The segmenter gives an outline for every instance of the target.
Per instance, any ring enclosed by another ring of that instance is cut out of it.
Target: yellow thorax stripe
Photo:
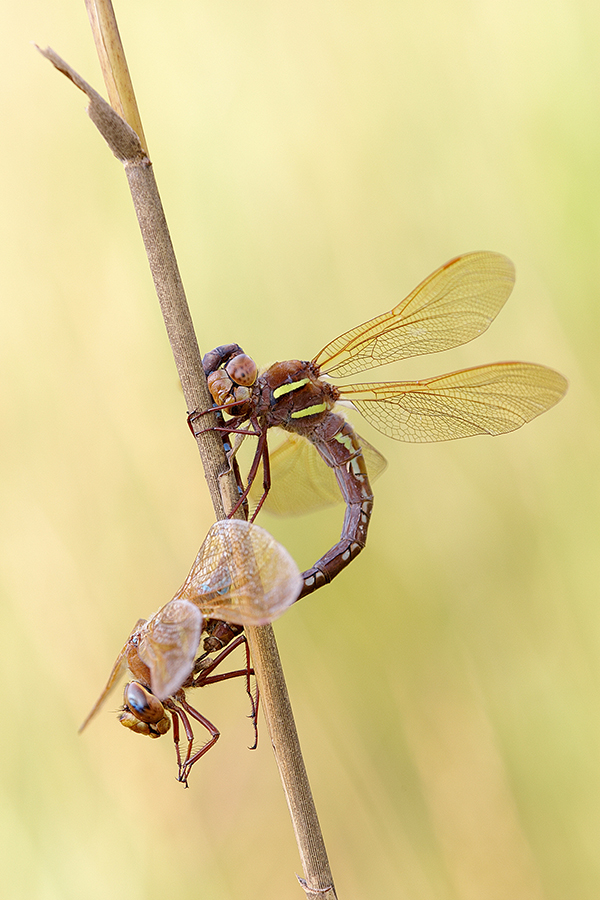
[[[285,395],[304,386],[310,381],[307,377],[293,382],[281,385],[273,390],[273,399],[276,400]]]
[[[295,411],[291,413],[291,418],[296,419],[313,415],[323,412],[327,409],[327,405],[324,401],[323,403],[313,405],[301,410]]]

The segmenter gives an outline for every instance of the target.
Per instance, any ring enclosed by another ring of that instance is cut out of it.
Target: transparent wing
[[[443,441],[480,434],[496,435],[513,431],[553,406],[560,400],[567,390],[567,381],[562,375],[544,366],[514,362],[506,362],[463,370],[417,382],[379,383],[346,386],[341,391],[377,430],[395,439],[411,442]]]
[[[142,629],[138,645],[138,655],[150,670],[152,691],[159,700],[163,700],[175,693],[182,685],[192,670],[200,641],[203,624],[203,617],[198,607],[184,599],[173,599],[152,616]]]
[[[94,706],[78,730],[80,734],[99,710],[108,696],[116,685],[119,679],[127,667],[127,659],[126,654],[129,638],[121,650],[114,664],[106,685]],[[144,625],[146,620],[140,618],[129,635],[130,638],[140,627]]]
[[[275,515],[299,515],[344,502],[333,469],[326,465],[312,443],[302,436],[279,429],[275,429],[283,436],[281,442],[269,453],[272,484],[262,508]],[[371,482],[380,476],[387,466],[386,460],[371,444],[359,437],[369,476]],[[252,483],[249,495],[250,501],[256,505],[262,497],[262,479],[260,475]]]
[[[451,260],[428,277],[404,300],[393,309],[334,339],[313,360],[323,373],[346,377],[367,369],[409,357],[441,351],[466,343],[484,332],[498,313],[511,293],[515,276],[513,263],[503,255],[487,251],[466,254]]]
[[[299,570],[289,553],[266,531],[258,526],[239,520],[223,520],[212,526],[191,570],[176,598],[184,598],[197,605],[206,616],[243,625],[262,625],[272,621],[280,615],[297,599],[303,584]]]

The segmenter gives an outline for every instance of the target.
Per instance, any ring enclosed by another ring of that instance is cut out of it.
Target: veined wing
[[[132,630],[127,641],[121,650],[114,664],[106,685],[94,706],[78,730],[80,734],[87,725],[99,710],[106,699],[115,686],[127,667],[127,652],[129,640],[145,623],[146,620],[140,618]]]
[[[324,374],[346,377],[367,369],[409,357],[441,351],[466,343],[484,332],[496,316],[512,291],[515,276],[513,263],[503,255],[489,251],[467,253],[448,262],[428,277],[405,299],[393,309],[334,339],[312,360]]]
[[[194,564],[176,599],[183,598],[193,603],[208,617],[244,625],[264,625],[278,617],[297,599],[303,584],[299,570],[289,553],[264,529],[243,520],[223,520],[212,526],[201,548]]]
[[[272,483],[263,507],[267,512],[280,516],[305,514],[323,508],[341,503],[343,498],[333,469],[326,465],[312,443],[302,436],[279,429],[270,429],[280,433],[284,439],[269,453]],[[387,466],[386,460],[371,444],[359,437],[369,476],[371,482],[380,476]],[[256,505],[262,497],[262,480],[259,474],[252,484],[249,494],[250,500]]]
[[[442,441],[480,434],[496,435],[513,431],[555,405],[567,391],[567,380],[557,372],[544,366],[517,362],[505,362],[467,369],[416,382],[380,383],[346,386],[341,391],[377,430],[393,438],[410,442]]]
[[[150,671],[152,693],[161,701],[175,693],[182,685],[191,672],[197,652],[203,626],[203,616],[197,606],[184,599],[173,599],[152,616],[141,629],[137,654]]]

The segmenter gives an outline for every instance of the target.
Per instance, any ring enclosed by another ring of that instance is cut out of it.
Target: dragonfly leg
[[[255,674],[251,664],[250,651],[246,638],[244,634],[240,635],[220,653],[201,671],[190,686],[199,687],[238,677],[246,677],[246,692],[250,700],[251,708],[250,717],[253,725],[255,736],[254,744],[248,749],[256,749],[258,742],[258,727],[257,723],[259,702],[259,693],[257,685],[254,693],[252,689],[251,677]],[[235,649],[242,644],[245,644],[246,662],[246,668],[216,675],[212,674],[218,665]]]
[[[268,443],[265,437],[262,453],[263,471],[263,492],[259,501],[252,514],[250,521],[254,522],[269,492],[271,485],[270,464]],[[249,474],[248,481],[248,491],[252,483]],[[253,479],[253,481],[256,474],[255,472]]]
[[[226,450],[226,455],[229,466],[227,472],[222,474],[227,474],[231,472],[236,461],[237,453],[241,446],[246,436],[235,431],[234,435],[234,439],[232,443],[230,443],[230,448]]]
[[[257,437],[257,432],[252,430],[237,428],[233,425],[231,419],[228,423],[221,425],[210,426],[195,432],[192,427],[193,436],[196,437],[209,431],[214,431],[226,434],[236,434]],[[207,412],[217,411],[221,408],[216,407],[212,407],[208,410],[200,413],[192,413],[188,415],[188,420],[192,417],[198,417],[203,415]]]
[[[223,427],[225,423],[221,412],[231,410],[235,407],[240,405],[240,401],[232,400],[220,405],[213,405],[206,409],[202,410],[187,411],[187,424],[192,434],[195,438],[199,435],[211,430],[222,431],[228,431],[229,429]],[[209,426],[198,431],[195,430],[194,425],[197,421],[210,413],[216,413],[218,425]],[[229,423],[232,433],[244,421],[246,417],[233,415]]]
[[[246,691],[251,703],[251,713],[250,717],[253,724],[255,737],[253,745],[248,749],[255,750],[258,745],[258,714],[260,697],[260,693],[257,680],[255,683],[255,692],[253,693],[251,689],[250,675],[255,673],[251,667],[250,648],[246,640]]]
[[[188,718],[183,710],[179,709],[173,701],[167,700],[164,705],[168,708],[172,715],[173,725],[173,737],[175,745],[178,768],[178,780],[188,787],[185,769],[192,751],[194,738],[193,730]],[[188,746],[185,759],[182,763],[180,744],[180,719],[183,724],[188,742]]]
[[[193,432],[195,437],[209,431],[215,431],[222,434],[223,441],[228,467],[220,473],[219,478],[229,474],[233,471],[239,473],[236,457],[239,450],[246,436],[256,436],[254,432],[243,430],[232,430],[224,425],[220,425]],[[233,443],[229,439],[230,433],[235,436]]]
[[[196,687],[200,687],[204,684],[208,683],[207,679],[221,663],[228,656],[239,646],[243,644],[247,644],[245,634],[237,634],[236,639],[230,638],[230,643],[223,649],[206,665],[200,670],[197,676],[193,681],[191,686]],[[223,680],[221,677],[217,680]]]
[[[172,716],[173,730],[173,738],[175,746],[177,763],[179,771],[181,773],[181,763],[180,740],[179,711],[169,707]]]
[[[261,459],[263,459],[263,464],[265,471],[269,471],[268,460],[265,466],[264,460],[268,455],[267,434],[265,429],[261,429],[257,420],[253,419],[250,421],[256,431],[247,433],[251,434],[258,435],[257,447],[254,458],[247,477],[247,483],[245,488],[233,509],[228,513],[228,518],[232,517],[246,499],[257,474]],[[259,504],[259,509],[265,499],[263,495]],[[255,518],[256,513],[253,513],[252,520]]]
[[[168,707],[175,716],[181,717],[188,740],[188,747],[185,759],[181,762],[178,748],[179,781],[188,787],[188,779],[192,766],[206,753],[212,748],[220,736],[220,732],[211,722],[188,703],[182,695],[177,700],[179,707],[171,700]],[[192,754],[194,735],[188,715],[203,725],[210,734],[210,738],[196,753]]]
[[[246,677],[246,692],[249,698],[251,707],[251,714],[247,717],[251,719],[255,737],[253,744],[248,749],[255,750],[258,745],[258,718],[259,700],[260,696],[258,686],[256,685],[255,691],[252,690],[251,677],[255,675],[254,669],[248,664],[246,668],[212,676],[209,676],[204,680],[199,681],[193,685],[201,687],[209,684],[213,684],[234,678],[241,677]]]
[[[239,426],[243,420],[233,418],[226,424],[220,410],[228,408],[224,407],[213,407],[209,410],[188,414],[188,425],[194,437],[211,430],[221,433],[226,456],[228,463],[228,468],[219,474],[223,476],[229,474],[233,469],[238,489],[238,501],[230,516],[242,506],[245,511],[245,515],[247,519],[247,490],[245,494],[236,456],[240,446],[246,436],[258,436],[257,431],[239,428]],[[217,425],[196,431],[193,423],[201,416],[210,411],[215,411],[217,415]],[[232,445],[230,438],[231,433],[236,436]]]

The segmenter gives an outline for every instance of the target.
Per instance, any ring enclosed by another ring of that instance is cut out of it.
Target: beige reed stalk
[[[67,64],[50,49],[39,51],[89,97],[88,113],[113,152],[124,165],[164,320],[188,410],[208,410],[211,404],[196,337],[145,141],[134,93],[110,0],[86,0],[94,37],[112,107]],[[299,880],[309,900],[338,900],[304,763],[272,626],[246,629],[272,744],[291,815],[304,873]],[[235,502],[237,487],[233,474],[222,475],[228,468],[221,440],[216,432],[206,431],[196,437],[217,519],[224,518]],[[208,414],[207,421],[214,424],[213,416]]]

